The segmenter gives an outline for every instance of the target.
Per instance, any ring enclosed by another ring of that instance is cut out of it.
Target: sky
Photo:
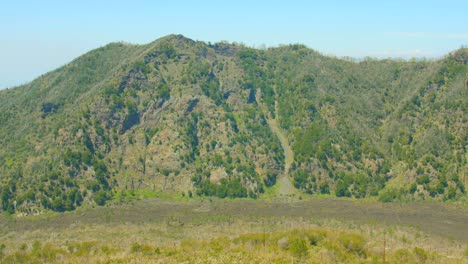
[[[174,0],[156,1],[84,0],[78,1],[26,0],[0,0],[0,90],[26,83],[47,72],[64,65],[80,55],[111,42],[122,41],[138,44],[145,44],[169,34],[181,34],[192,39],[215,43],[222,40],[242,43],[255,47],[270,47],[282,44],[300,43],[325,54],[361,58],[368,56],[380,58],[397,57],[406,59],[414,57],[437,58],[468,44],[468,1],[455,1],[451,0],[437,1],[428,0],[424,1],[395,0],[389,1],[337,1],[333,0],[321,1],[255,1],[251,0],[219,1],[182,1]]]

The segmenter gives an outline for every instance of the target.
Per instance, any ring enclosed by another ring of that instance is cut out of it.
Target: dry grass
[[[315,245],[311,242],[314,238],[307,236],[303,238],[307,245],[307,258],[303,261],[311,263],[318,259],[320,263],[347,262],[364,262],[381,261],[384,237],[386,241],[386,254],[395,262],[417,262],[419,255],[435,263],[463,263],[467,261],[466,210],[439,204],[422,203],[402,205],[391,205],[375,203],[358,203],[342,200],[317,199],[292,203],[277,203],[258,201],[232,200],[203,200],[177,201],[165,199],[147,199],[129,204],[110,207],[81,209],[71,213],[18,218],[1,218],[0,244],[5,244],[3,261],[26,262],[62,262],[139,263],[143,262],[160,263],[200,262],[237,263],[290,263],[299,253],[289,250],[278,250],[277,241],[285,236],[296,237],[302,232],[290,230],[306,230],[301,233],[313,232],[326,233],[326,239]],[[356,252],[355,246],[362,247],[366,254]],[[296,243],[300,253],[302,245],[300,241]],[[25,256],[30,259],[22,260],[18,256]],[[263,248],[263,240],[268,241]],[[349,255],[350,249],[356,253]],[[419,225],[413,223],[418,220]]]
[[[323,228],[317,229],[297,229],[284,232],[264,232],[239,235],[233,238],[225,237],[203,240],[195,239],[183,240],[175,245],[157,246],[155,240],[143,242],[139,242],[103,240],[99,241],[66,242],[62,244],[32,242],[32,244],[25,244],[16,249],[12,250],[3,257],[3,263],[57,262],[78,263],[225,263],[359,263],[367,262],[378,263],[383,262],[383,240],[379,241],[384,231],[382,230],[374,231],[377,237],[372,237],[356,232],[349,232]],[[385,235],[388,239],[385,254],[385,260],[389,263],[462,263],[468,259],[458,250],[454,250],[448,255],[439,249],[429,249],[416,242],[403,241],[396,233]],[[133,239],[140,235],[134,234]]]

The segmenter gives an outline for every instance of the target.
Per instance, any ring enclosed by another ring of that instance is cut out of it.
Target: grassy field
[[[384,241],[387,262],[397,263],[405,262],[422,263],[467,263],[468,211],[455,205],[427,202],[400,204],[385,204],[373,202],[322,198],[317,198],[289,203],[247,200],[187,199],[150,198],[106,207],[84,208],[68,213],[21,217],[0,217],[0,229],[1,259],[6,263],[31,262],[95,262],[108,263],[149,262],[172,263],[243,263],[247,262],[264,263],[288,263],[383,262]]]

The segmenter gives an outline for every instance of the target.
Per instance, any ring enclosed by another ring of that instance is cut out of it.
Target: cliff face
[[[366,60],[358,63],[323,56],[300,45],[296,45],[266,50],[256,50],[225,43],[209,45],[172,34],[147,45],[137,46],[115,43],[85,54],[63,67],[46,74],[29,84],[0,92],[0,148],[1,209],[10,212],[45,208],[58,211],[71,210],[85,203],[103,204],[108,200],[141,190],[225,197],[258,197],[282,176],[300,191],[362,197],[381,194],[382,199],[434,197],[440,199],[454,199],[464,193],[464,167],[466,163],[466,92],[467,50],[460,50],[439,61],[418,61],[414,62]]]

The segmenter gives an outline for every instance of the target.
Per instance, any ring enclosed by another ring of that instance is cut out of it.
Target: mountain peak
[[[164,41],[176,43],[193,44],[194,44],[197,42],[181,34],[171,34],[166,36],[165,36],[158,39],[153,42],[159,42]]]

